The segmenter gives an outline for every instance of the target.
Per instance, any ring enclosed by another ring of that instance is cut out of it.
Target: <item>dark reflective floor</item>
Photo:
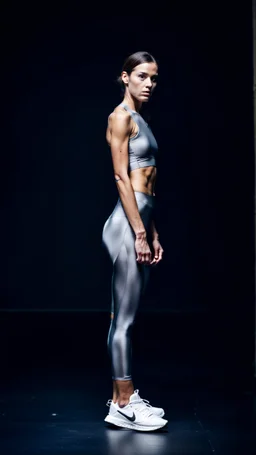
[[[39,313],[2,315],[1,326],[2,366],[0,400],[0,455],[15,454],[49,454],[119,455],[208,454],[240,454],[247,455],[255,453],[255,424],[256,402],[252,383],[241,360],[236,362],[237,355],[232,358],[228,345],[224,343],[224,332],[213,339],[212,326],[205,315],[177,315],[146,314],[139,316],[134,331],[134,382],[142,397],[148,399],[153,405],[164,407],[169,423],[167,429],[152,433],[143,433],[109,427],[103,422],[108,409],[105,404],[111,396],[111,383],[108,359],[105,350],[108,315],[101,313],[97,314]],[[215,340],[214,348],[211,340]]]

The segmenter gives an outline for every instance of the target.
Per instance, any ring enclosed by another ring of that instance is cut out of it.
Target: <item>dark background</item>
[[[179,321],[182,327],[182,315],[194,314],[190,324],[200,320],[205,332],[211,324],[213,347],[219,332],[233,354],[251,368],[253,355],[254,257],[253,214],[254,172],[252,30],[251,5],[246,2],[235,4],[213,2],[203,6],[173,2],[168,12],[169,3],[157,2],[151,10],[149,5],[127,5],[123,10],[95,5],[90,13],[82,4],[70,2],[69,6],[19,5],[8,3],[2,9],[2,97],[4,106],[1,164],[2,200],[1,271],[1,309],[5,312],[2,321],[6,321],[7,311],[67,311],[110,312],[110,297],[111,265],[101,243],[101,234],[104,223],[116,204],[118,195],[113,176],[110,152],[105,140],[108,115],[122,99],[116,81],[126,56],[138,50],[146,50],[154,55],[159,63],[159,84],[148,106],[151,127],[159,144],[156,223],[164,250],[164,259],[153,272],[147,295],[140,310],[146,311],[181,314]]]

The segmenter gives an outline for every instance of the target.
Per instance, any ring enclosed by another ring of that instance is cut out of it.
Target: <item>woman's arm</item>
[[[155,223],[154,220],[151,221],[150,230],[152,238],[152,240],[159,239],[159,235],[156,229]]]
[[[152,243],[152,247],[154,252],[153,257],[151,264],[152,265],[158,264],[162,259],[164,250],[163,250],[162,246],[159,241],[159,236],[155,226],[154,220],[152,220],[150,225],[151,229]]]
[[[146,231],[141,218],[139,212],[133,189],[131,183],[128,173],[128,143],[131,130],[131,118],[129,113],[120,111],[111,114],[111,145],[110,143],[113,164],[114,174],[122,204],[129,221],[137,237],[144,236]]]

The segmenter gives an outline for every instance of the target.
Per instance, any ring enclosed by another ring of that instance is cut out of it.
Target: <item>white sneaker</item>
[[[164,409],[156,407],[151,406],[148,400],[144,399],[142,399],[139,395],[139,391],[137,388],[132,395],[131,394],[130,400],[136,400],[136,401],[139,406],[139,402],[141,407],[145,407],[150,408],[152,413],[157,416],[159,417],[163,417],[165,414],[165,413]],[[110,406],[112,401],[113,400],[108,400],[107,405],[108,406]]]
[[[163,417],[165,414],[165,413],[164,409],[156,407],[151,406],[148,400],[142,399],[139,395],[139,391],[140,390],[136,389],[133,395],[135,400],[141,403],[141,406],[143,406],[151,409],[151,412],[155,415],[159,417]]]
[[[168,421],[160,417],[153,414],[150,407],[148,407],[145,405],[142,406],[140,397],[137,401],[135,393],[131,395],[129,403],[123,407],[119,407],[118,403],[113,403],[110,399],[107,403],[110,407],[109,413],[104,420],[108,423],[121,427],[141,431],[153,431],[164,427],[168,422]]]

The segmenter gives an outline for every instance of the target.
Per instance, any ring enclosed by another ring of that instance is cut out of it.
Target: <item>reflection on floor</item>
[[[240,373],[242,364],[231,362],[227,346],[221,336],[215,338],[221,344],[210,347],[214,336],[204,316],[190,316],[187,322],[185,316],[163,315],[140,315],[134,331],[134,382],[142,397],[149,400],[152,405],[164,407],[168,421],[168,427],[157,432],[144,433],[110,427],[103,422],[108,409],[105,402],[111,397],[111,383],[108,358],[106,354],[106,336],[109,320],[105,314],[85,314],[64,314],[10,315],[2,319],[2,368],[0,398],[0,436],[1,454],[33,455],[40,454],[126,455],[203,454],[238,454],[249,455],[255,453],[255,420],[256,402],[249,376]],[[218,356],[213,356],[213,352],[219,352]]]

